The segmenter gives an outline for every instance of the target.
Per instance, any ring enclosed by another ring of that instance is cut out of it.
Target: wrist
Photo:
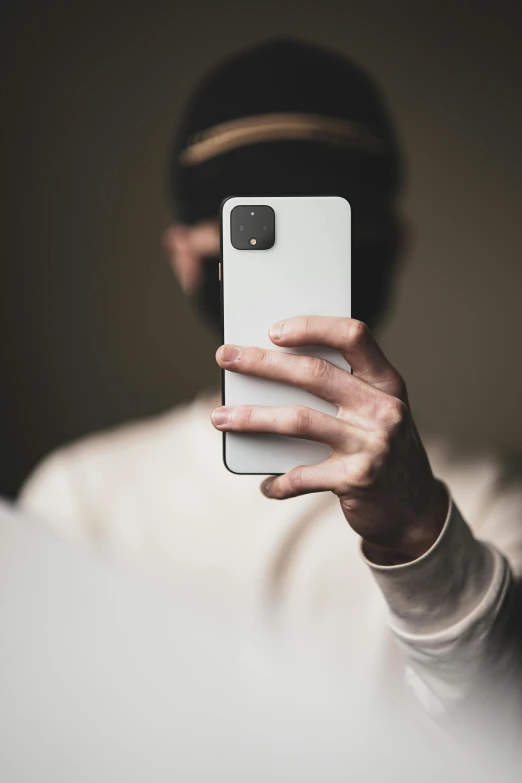
[[[400,539],[395,544],[381,545],[362,539],[362,549],[365,557],[376,565],[389,566],[406,564],[419,558],[432,548],[439,537],[447,518],[450,500],[447,490],[444,484],[435,478],[430,500],[424,512],[417,515],[412,524],[403,529]]]

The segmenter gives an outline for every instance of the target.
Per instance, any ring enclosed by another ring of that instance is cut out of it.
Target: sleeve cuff
[[[393,625],[399,634],[428,634],[438,633],[458,624],[476,610],[492,588],[492,583],[498,579],[503,559],[497,552],[476,540],[462,517],[458,508],[450,497],[448,513],[441,533],[430,549],[419,558],[406,564],[386,566],[374,564],[366,558],[361,550],[362,557],[370,568],[390,608]]]

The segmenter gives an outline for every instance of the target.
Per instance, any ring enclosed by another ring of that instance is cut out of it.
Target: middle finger
[[[287,383],[297,386],[341,408],[348,406],[352,408],[357,407],[362,415],[370,413],[368,409],[376,401],[380,392],[362,381],[323,358],[307,356],[280,351],[273,351],[257,347],[245,347],[228,344],[219,347],[216,356],[217,363],[224,369],[250,376],[255,376]]]

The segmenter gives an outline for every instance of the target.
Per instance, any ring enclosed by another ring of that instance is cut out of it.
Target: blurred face
[[[220,234],[219,221],[215,220],[202,222],[193,226],[177,225],[170,226],[166,231],[163,238],[163,249],[185,295],[194,296],[205,282],[204,264],[212,264],[219,258],[220,248]]]
[[[221,332],[221,309],[220,286],[218,276],[218,266],[220,255],[220,232],[219,223],[217,219],[189,226],[180,224],[170,226],[164,234],[163,243],[165,253],[183,291],[192,301],[200,317],[217,337]]]
[[[221,316],[220,289],[218,277],[218,265],[220,253],[220,222],[216,219],[189,226],[180,224],[171,226],[166,230],[163,240],[164,251],[184,293],[193,301],[199,314],[217,336],[221,331]],[[401,220],[395,220],[393,239],[380,245],[364,244],[354,244],[352,260],[353,300],[353,317],[363,321],[372,329],[378,326],[385,313],[399,254],[404,244],[404,227]]]

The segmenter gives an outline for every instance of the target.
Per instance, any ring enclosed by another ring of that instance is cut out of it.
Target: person
[[[353,230],[353,319],[334,319],[303,314],[270,327],[273,346],[327,345],[340,350],[354,370],[352,376],[320,360],[247,346],[220,346],[216,359],[224,369],[293,383],[337,404],[340,413],[334,418],[305,409],[222,408],[215,393],[201,393],[195,401],[160,416],[89,437],[52,454],[36,469],[21,492],[21,505],[79,541],[94,541],[107,552],[166,577],[174,573],[190,590],[207,592],[245,613],[267,615],[283,636],[324,647],[334,656],[354,655],[382,681],[408,683],[429,714],[450,716],[486,697],[490,683],[511,692],[519,661],[519,641],[516,633],[519,581],[522,570],[522,483],[490,455],[462,458],[443,442],[423,443],[413,419],[405,381],[383,353],[374,336],[387,311],[404,235],[399,203],[404,178],[401,150],[393,124],[377,87],[360,67],[336,54],[292,40],[274,40],[231,57],[213,69],[194,92],[175,137],[168,172],[177,221],[164,235],[165,250],[183,289],[215,332],[220,329],[218,213],[221,201],[229,195],[342,195],[351,203]],[[328,461],[263,480],[228,473],[221,459],[222,430],[274,432],[326,442],[333,450]]]

